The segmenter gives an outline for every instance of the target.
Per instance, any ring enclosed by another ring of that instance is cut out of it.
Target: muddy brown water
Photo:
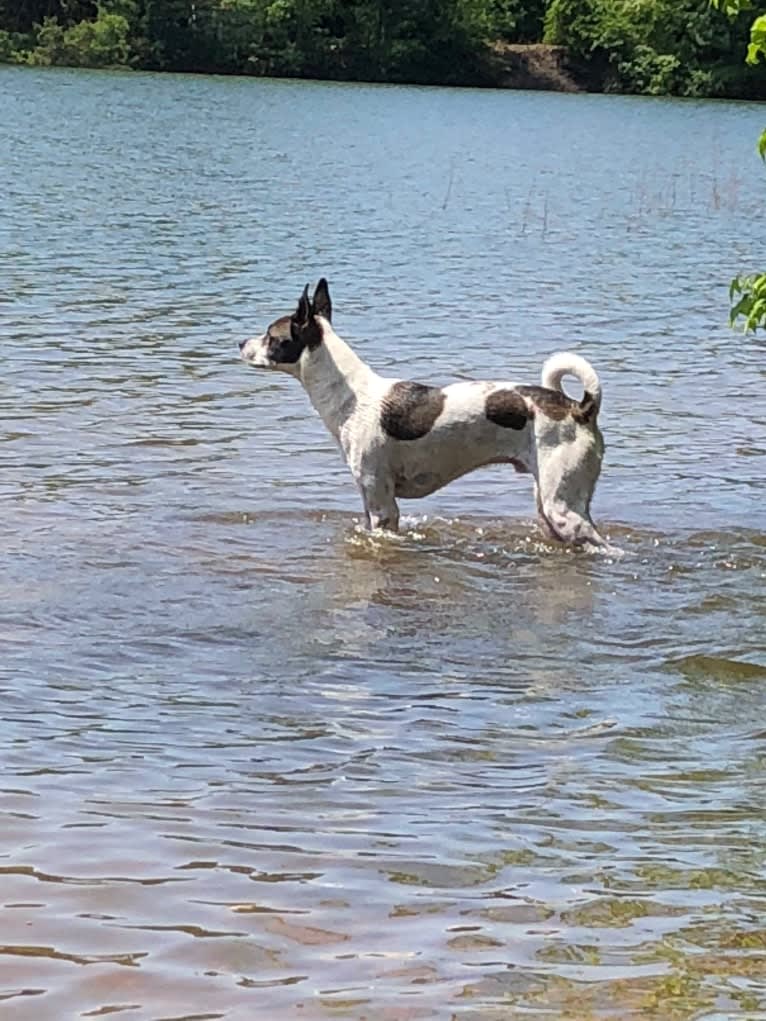
[[[766,245],[752,231],[766,193],[753,147],[764,110],[752,105],[0,68],[0,492],[3,502],[0,587],[0,1017],[14,1021],[209,1019],[669,1019],[766,1019],[765,727],[766,421],[763,341],[733,335],[725,325],[727,276],[766,263]],[[548,545],[536,528],[528,480],[500,467],[470,476],[424,501],[403,504],[405,531],[393,540],[363,534],[354,486],[295,381],[251,372],[236,359],[236,342],[291,308],[304,283],[328,275],[339,329],[376,368],[431,383],[468,375],[536,382],[545,355],[569,347],[590,357],[604,384],[605,469],[592,509],[623,556],[583,556]]]

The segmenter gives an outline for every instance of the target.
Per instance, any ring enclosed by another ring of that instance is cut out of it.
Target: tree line
[[[0,0],[0,61],[42,66],[55,64],[396,82],[492,85],[498,80],[500,43],[549,43],[565,47],[572,70],[587,87],[597,90],[680,95],[766,97],[766,64],[745,65],[752,16],[718,9],[707,0]]]

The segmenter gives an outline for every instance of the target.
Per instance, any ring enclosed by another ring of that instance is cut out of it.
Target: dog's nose
[[[242,351],[247,342],[247,339],[244,339],[238,342],[239,350]]]

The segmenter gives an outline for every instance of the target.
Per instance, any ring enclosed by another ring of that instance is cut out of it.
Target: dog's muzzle
[[[239,342],[239,346],[240,358],[249,364],[257,366],[262,359],[258,359],[259,349],[258,339],[248,338]]]

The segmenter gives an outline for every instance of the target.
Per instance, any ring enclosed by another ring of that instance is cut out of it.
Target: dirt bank
[[[498,87],[521,89],[534,89],[567,92],[585,91],[585,82],[568,66],[564,47],[541,44],[513,44],[498,42],[491,46],[490,64]]]

